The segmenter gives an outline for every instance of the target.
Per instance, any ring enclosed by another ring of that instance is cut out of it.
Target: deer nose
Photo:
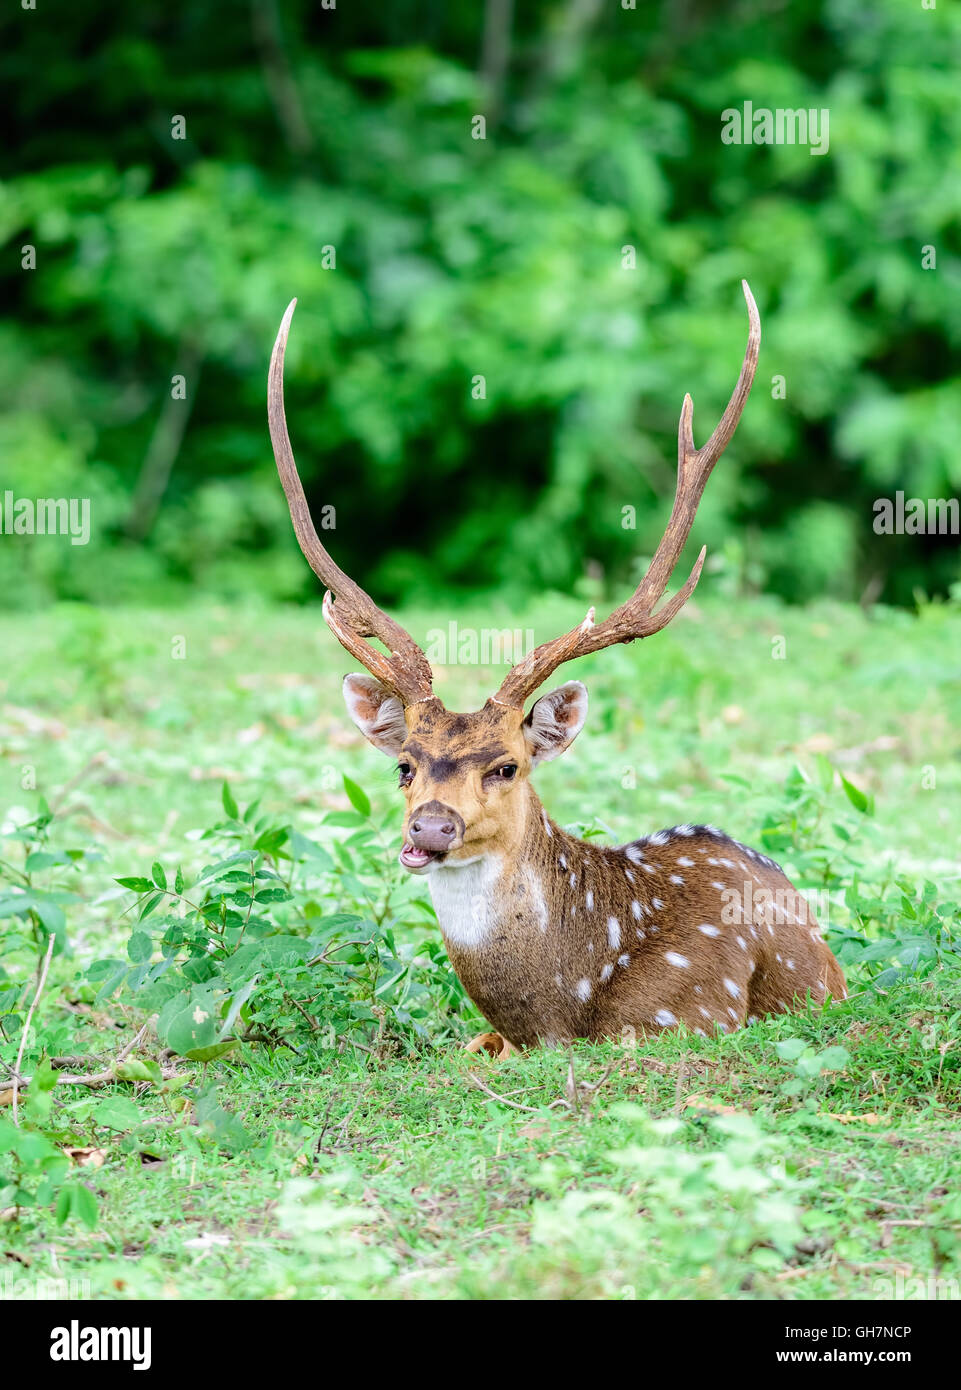
[[[409,837],[412,844],[417,847],[435,853],[444,853],[451,847],[458,833],[453,818],[439,814],[421,813],[411,823],[409,829]]]

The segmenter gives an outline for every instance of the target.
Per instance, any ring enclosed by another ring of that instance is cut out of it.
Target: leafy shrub
[[[761,832],[766,851],[790,865],[798,888],[827,896],[828,920],[822,921],[839,961],[860,980],[882,990],[909,976],[922,976],[939,967],[961,968],[958,937],[961,908],[952,898],[942,900],[937,886],[928,879],[919,884],[895,868],[892,855],[881,852],[873,823],[874,801],[835,769],[827,759],[819,755],[813,777],[798,765],[786,779],[779,808],[767,816]],[[837,812],[837,784],[848,804],[848,814]]]
[[[414,1047],[443,1034],[446,1026],[467,1007],[462,989],[447,966],[431,910],[422,901],[397,899],[401,879],[364,791],[346,776],[343,781],[354,809],[325,817],[332,836],[324,846],[260,813],[256,802],[241,812],[225,783],[223,790],[224,819],[203,832],[201,840],[220,851],[191,883],[178,867],[171,879],[158,861],[147,876],[123,876],[116,881],[134,894],[135,916],[126,945],[126,957],[96,960],[86,974],[103,998],[121,989],[142,1009],[156,1013],[159,1038],[173,1053],[206,1063],[247,1041],[331,1050],[347,1043],[372,1052]]]

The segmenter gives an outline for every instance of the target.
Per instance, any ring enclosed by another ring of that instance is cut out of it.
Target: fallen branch
[[[120,1084],[126,1081],[136,1084],[137,1079],[117,1077],[116,1070],[143,1040],[150,1026],[148,1022],[143,1025],[106,1068],[94,1073],[58,1075],[56,1086],[81,1085],[93,1089],[112,1084]],[[51,1066],[84,1064],[85,1057],[67,1056],[52,1059]],[[28,1085],[31,1077],[14,1075],[14,1117],[16,1117],[16,1094],[18,1086]],[[179,1074],[174,1066],[161,1067],[161,1080],[169,1080]],[[31,1020],[28,1014],[27,1027]],[[24,1046],[21,1042],[21,1055]],[[44,985],[41,979],[40,989]],[[17,1061],[19,1067],[20,1055]]]
[[[151,1084],[141,1078],[131,1079],[117,1076],[112,1067],[101,1072],[97,1073],[79,1075],[59,1075],[57,1079],[57,1087],[74,1085],[83,1086],[94,1089],[113,1084]],[[175,1067],[166,1067],[161,1070],[161,1079],[165,1081],[173,1078],[180,1074]]]

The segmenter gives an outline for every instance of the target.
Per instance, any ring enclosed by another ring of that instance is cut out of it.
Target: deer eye
[[[399,785],[402,787],[409,785],[413,780],[414,773],[410,764],[404,760],[398,763]]]
[[[504,780],[511,780],[515,775],[517,771],[517,765],[513,764],[507,764],[500,767],[495,771],[497,776]]]

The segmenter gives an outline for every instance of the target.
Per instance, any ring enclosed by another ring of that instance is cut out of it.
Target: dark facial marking
[[[490,747],[456,756],[435,758],[414,739],[407,739],[402,755],[406,754],[416,760],[419,766],[423,766],[432,780],[445,781],[455,776],[461,767],[479,766],[492,767],[499,762],[505,763],[511,761],[511,755],[501,747]]]

